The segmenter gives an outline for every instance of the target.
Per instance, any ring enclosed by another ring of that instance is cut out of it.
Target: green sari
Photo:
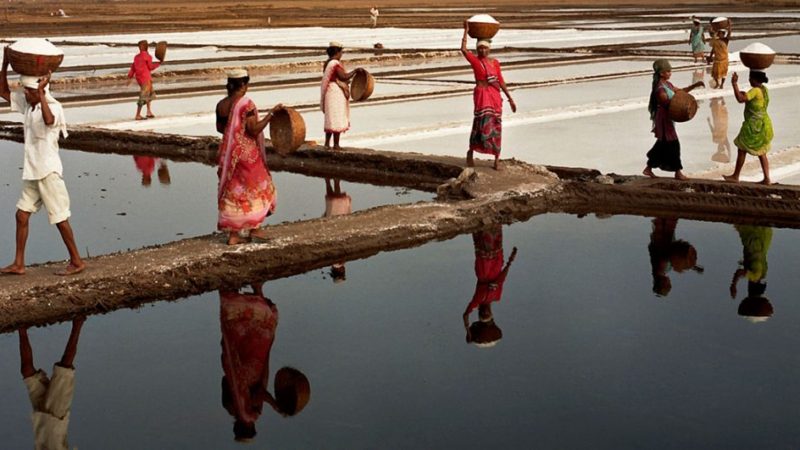
[[[769,103],[769,94],[765,85],[757,88],[753,88],[745,94],[747,99],[744,112],[744,121],[740,131],[734,141],[736,147],[754,156],[760,156],[765,154],[770,150],[771,144],[774,134],[772,123],[767,111]]]

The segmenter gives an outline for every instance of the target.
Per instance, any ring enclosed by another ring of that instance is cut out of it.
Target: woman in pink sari
[[[347,72],[341,62],[343,51],[342,44],[332,41],[326,51],[329,58],[325,63],[324,72],[321,83],[321,97],[320,106],[324,114],[325,148],[329,150],[331,137],[333,137],[335,151],[340,149],[340,134],[347,131],[350,126],[350,109],[349,105],[350,93],[348,82],[355,76],[355,71]]]
[[[219,210],[218,229],[229,233],[228,244],[233,245],[248,241],[251,238],[264,241],[267,237],[265,231],[260,228],[262,221],[276,209],[276,191],[266,161],[263,131],[272,118],[275,111],[283,107],[280,103],[268,112],[265,117],[259,120],[257,106],[246,95],[249,79],[246,70],[234,70],[228,74],[227,90],[229,95],[218,103],[216,109],[216,121],[217,131],[223,134],[218,155],[218,206]]]
[[[501,71],[500,63],[495,59],[489,57],[491,45],[491,40],[477,40],[477,57],[467,49],[467,34],[468,26],[465,20],[464,25],[464,33],[461,45],[461,51],[472,67],[476,83],[473,93],[474,107],[474,117],[467,157],[467,165],[472,168],[474,164],[473,156],[475,152],[494,155],[494,169],[499,170],[498,162],[501,149],[502,121],[502,113],[503,107],[500,92],[504,92],[509,102],[512,112],[516,112],[516,105],[505,84]]]

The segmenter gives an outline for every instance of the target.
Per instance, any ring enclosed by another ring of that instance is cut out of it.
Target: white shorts
[[[57,224],[66,220],[71,216],[70,207],[70,199],[64,182],[61,176],[57,173],[53,172],[46,177],[40,180],[23,180],[22,192],[21,197],[16,206],[20,210],[31,213],[35,213],[44,205],[47,211],[50,224]]]
[[[74,369],[65,368],[58,365],[54,365],[52,378],[48,378],[47,374],[39,369],[33,376],[24,379],[24,380],[34,412],[49,413],[57,418],[62,419],[70,412],[73,396],[75,383],[74,376]]]

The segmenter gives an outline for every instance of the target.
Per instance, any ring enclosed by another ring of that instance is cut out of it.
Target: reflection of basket
[[[164,61],[167,49],[167,42],[165,41],[161,41],[157,43],[155,53],[156,58],[160,61]]]
[[[480,39],[490,39],[494,37],[497,33],[501,25],[498,23],[472,22],[468,22],[468,35],[473,38]]]
[[[300,113],[293,109],[285,107],[275,112],[270,122],[270,136],[274,149],[282,155],[286,155],[300,147],[305,142],[306,130],[305,123]]]
[[[49,72],[54,72],[62,63],[64,55],[39,55],[20,52],[9,47],[8,50],[10,64],[13,70],[19,74],[23,75],[40,77],[45,75]]]
[[[698,107],[696,99],[688,93],[682,90],[676,90],[674,95],[669,104],[669,113],[670,119],[676,122],[685,122],[691,120],[696,114]]]
[[[370,97],[374,89],[374,78],[368,71],[362,68],[356,69],[356,74],[352,81],[350,89],[353,101],[363,101]]]
[[[776,54],[761,54],[740,52],[740,59],[743,64],[752,70],[763,70],[771,66],[775,59]]]

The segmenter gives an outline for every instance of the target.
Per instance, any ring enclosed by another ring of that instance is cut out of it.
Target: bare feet
[[[657,178],[657,176],[655,175],[650,167],[646,167],[643,171],[642,174],[651,178]]]
[[[674,178],[678,180],[683,181],[688,180],[688,176],[687,178],[681,171],[677,171],[675,174]]]
[[[270,238],[266,230],[262,228],[258,228],[260,229],[255,229],[251,231],[250,235],[253,240],[258,243],[262,243],[267,242]]]
[[[25,267],[23,266],[18,266],[14,264],[5,267],[1,269],[0,270],[0,274],[17,275],[24,275],[25,273]]]
[[[772,184],[770,179],[766,178],[759,182],[759,184],[766,185],[770,185]]]
[[[738,176],[730,175],[723,175],[723,179],[728,182],[737,183],[739,182],[739,180]]]
[[[83,262],[79,266],[72,263],[69,263],[64,269],[59,271],[55,272],[56,275],[63,276],[69,276],[78,274],[85,270],[86,266]]]
[[[468,167],[475,167],[473,153],[473,151],[471,150],[467,152],[467,154],[466,163]]]
[[[146,120],[146,118],[139,115],[140,116],[135,116],[135,120],[137,121]]]
[[[495,161],[493,165],[493,169],[497,171],[501,171],[500,166],[498,161]]]
[[[334,145],[333,150],[342,150],[342,147],[337,145]]]
[[[146,116],[146,118],[151,119],[151,118],[155,118],[156,116],[153,114],[152,113],[148,113]]]
[[[236,245],[250,242],[250,238],[244,238],[235,233],[231,233],[229,236],[227,243],[229,245]]]
[[[330,150],[331,148],[329,144],[325,144],[324,146],[325,150]]]

